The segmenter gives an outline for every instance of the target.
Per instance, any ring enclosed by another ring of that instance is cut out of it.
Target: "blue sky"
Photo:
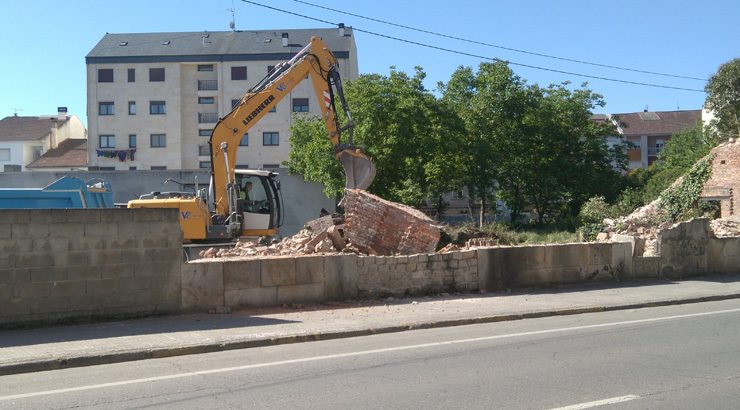
[[[434,1],[350,1],[306,0],[312,3],[390,22],[515,49],[601,64],[692,77],[709,78],[720,64],[740,56],[740,2],[732,0],[707,0],[700,2],[682,0],[624,1],[617,2],[522,0],[517,1],[483,0]],[[106,32],[227,31],[233,3],[237,30],[332,27],[327,24],[234,0],[216,0],[38,1],[5,1],[0,18],[2,64],[0,68],[0,118],[11,115],[36,115],[55,114],[57,106],[67,106],[70,112],[86,121],[85,56]],[[471,54],[505,59],[516,63],[587,75],[700,90],[705,86],[703,81],[651,75],[569,62],[436,37],[314,7],[291,0],[254,0],[259,3],[332,22],[342,22],[360,29]],[[608,105],[596,112],[616,113],[640,111],[647,107],[652,111],[700,108],[705,98],[702,92],[656,88],[583,77],[513,65],[514,71],[529,82],[543,85],[568,81],[576,85],[588,80],[590,89],[603,95]],[[427,74],[426,87],[434,90],[438,81],[446,81],[458,66],[477,66],[482,59],[413,45],[356,31],[360,72],[388,74],[390,65],[412,74],[414,66],[422,66]]]

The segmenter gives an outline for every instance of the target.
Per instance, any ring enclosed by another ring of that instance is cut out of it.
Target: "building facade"
[[[106,34],[87,56],[87,107],[89,136],[88,152],[90,169],[109,170],[146,170],[210,168],[209,137],[218,119],[229,113],[235,104],[276,65],[291,58],[307,44],[312,36],[321,37],[338,59],[340,75],[346,80],[358,77],[357,52],[351,29],[343,27],[339,29],[320,29],[162,33]],[[291,120],[294,112],[320,115],[320,109],[310,80],[304,80],[274,110],[253,126],[241,141],[236,162],[239,168],[275,168],[288,158]]]
[[[702,110],[689,110],[652,112],[646,110],[642,112],[615,114],[608,115],[609,120],[614,124],[618,132],[617,140],[631,142],[631,148],[628,149],[627,154],[629,160],[628,169],[641,168],[645,169],[656,160],[667,142],[673,135],[694,127],[702,118]]]
[[[74,115],[68,116],[66,107],[59,107],[57,115],[39,116],[11,116],[0,120],[0,172],[17,172],[30,171],[35,169],[26,167],[40,158],[49,150],[56,148],[67,139],[86,139],[86,131],[83,123]]]

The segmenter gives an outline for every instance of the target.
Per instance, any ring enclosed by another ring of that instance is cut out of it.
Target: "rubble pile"
[[[728,237],[740,237],[740,215],[736,215],[728,217],[724,218],[721,218],[710,221],[710,227],[714,235],[719,238]]]
[[[372,255],[397,255],[423,253],[433,253],[440,236],[440,230],[431,219],[415,209],[399,204],[384,200],[363,190],[348,189],[343,200],[345,215],[326,215],[311,221],[297,234],[266,246],[255,242],[238,242],[234,247],[226,249],[209,248],[199,253],[202,258],[266,257],[273,256],[348,253]]]
[[[659,218],[659,209],[660,197],[652,202],[635,210],[635,211],[624,217],[616,219],[604,219],[603,223],[604,227],[602,232],[598,234],[597,241],[603,242],[607,242],[615,239],[615,235],[627,235],[635,238],[638,249],[642,250],[642,256],[654,256],[658,255],[658,230],[670,227],[671,223],[667,223],[656,225]]]

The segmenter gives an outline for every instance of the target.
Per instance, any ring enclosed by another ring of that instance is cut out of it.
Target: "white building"
[[[57,116],[11,116],[0,120],[0,172],[20,172],[30,170],[25,167],[37,160],[47,151],[55,148],[61,143],[69,138],[80,139],[86,138],[86,131],[82,122],[75,115],[67,116],[67,107],[59,107]]]
[[[350,28],[321,29],[160,33],[106,34],[87,56],[87,109],[90,140],[88,146],[89,168],[105,170],[189,169],[210,168],[209,138],[213,127],[219,118],[229,113],[234,103],[242,98],[246,91],[264,77],[272,67],[291,58],[315,36],[321,37],[339,60],[340,73],[345,80],[356,78],[358,74],[356,45]],[[243,168],[275,168],[287,159],[290,150],[289,133],[293,111],[321,114],[310,81],[303,81],[277,106],[276,110],[254,125],[243,140],[238,154],[237,165]]]

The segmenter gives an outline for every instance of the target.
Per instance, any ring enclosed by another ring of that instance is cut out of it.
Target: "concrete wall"
[[[99,317],[115,317],[175,312],[180,310],[182,242],[177,210],[125,209],[77,209],[73,210],[0,210],[0,326],[33,323],[48,323],[58,321]]]
[[[196,175],[202,187],[207,187],[210,176],[210,171],[180,171],[168,170],[166,171],[107,171],[59,172],[11,173],[7,174],[0,173],[0,188],[41,188],[65,175],[75,176],[84,180],[95,178],[101,178],[111,183],[115,202],[124,203],[141,195],[154,191],[180,191],[180,187],[173,183],[162,184],[168,177],[179,181],[192,184]],[[322,207],[333,213],[336,209],[334,199],[327,198],[323,193],[323,188],[321,184],[310,182],[305,182],[300,175],[288,175],[287,169],[278,169],[284,203],[283,209],[285,214],[284,223],[281,233],[282,236],[291,236],[298,232],[307,221],[317,218]]]
[[[288,303],[319,302],[327,300],[366,297],[398,296],[457,291],[472,291],[478,289],[478,264],[475,250],[446,254],[400,256],[396,257],[345,255],[282,257],[268,259],[236,260],[228,261],[200,260],[183,265],[183,310],[196,311],[222,306],[234,308],[248,306],[276,306]]]
[[[478,249],[478,266],[481,290],[499,290],[522,287],[547,286],[595,280],[616,280],[634,276],[632,260],[632,249],[630,243],[577,243],[573,244],[521,246]]]
[[[512,288],[537,287],[602,280],[611,281],[632,278],[681,278],[712,273],[737,273],[740,268],[740,238],[713,238],[706,219],[698,219],[660,231],[661,256],[632,258],[632,243],[588,243],[486,248],[442,254],[422,254],[407,256],[360,256],[352,254],[285,257],[244,260],[199,260],[183,264],[180,231],[176,210],[124,209],[97,210],[0,210],[0,326],[95,318],[153,314],[166,312],[203,311],[218,307],[275,306],[293,303],[319,302],[335,299],[431,294],[443,292],[487,290],[494,291]]]

